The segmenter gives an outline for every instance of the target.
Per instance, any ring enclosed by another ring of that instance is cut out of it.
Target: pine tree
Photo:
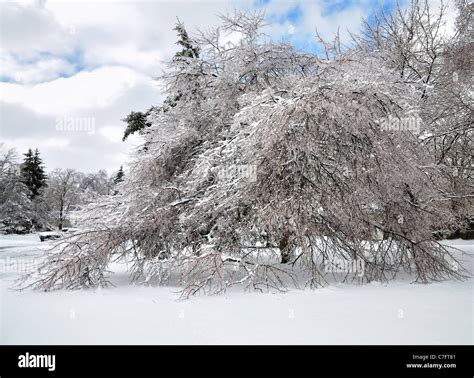
[[[122,141],[125,141],[128,137],[128,136],[144,129],[147,127],[151,126],[151,123],[147,122],[147,116],[152,109],[151,109],[145,113],[132,111],[129,115],[121,120],[127,124]]]
[[[47,177],[45,173],[42,160],[38,149],[33,153],[32,149],[29,149],[27,153],[24,154],[25,157],[21,169],[22,182],[27,186],[30,191],[29,198],[32,199],[36,198],[41,192],[41,188],[47,187],[46,181]]]
[[[137,112],[133,111],[122,120],[127,124],[122,141],[125,141],[129,136],[138,132],[141,134],[144,129],[151,126],[151,123],[147,121],[147,118],[152,112],[161,110],[166,111],[175,106],[178,101],[182,98],[182,93],[178,93],[169,96],[165,99],[162,108],[151,107],[147,112]],[[173,30],[177,31],[179,39],[176,44],[182,47],[181,51],[176,52],[173,58],[174,63],[180,62],[186,65],[190,63],[188,59],[195,59],[199,58],[200,49],[190,38],[185,28],[183,23],[178,20],[177,24]]]
[[[124,174],[123,167],[124,166],[120,166],[120,168],[116,175],[114,179],[114,184],[117,184],[123,181]]]
[[[28,197],[29,190],[23,183],[17,171],[16,155],[14,150],[4,150],[0,143],[0,232],[11,233],[26,233],[30,231],[32,227],[33,207],[32,201]]]
[[[175,59],[179,57],[198,58],[200,50],[199,47],[195,46],[193,42],[190,38],[185,28],[183,23],[179,19],[174,29],[178,33],[179,39],[177,43],[183,49],[175,54]]]

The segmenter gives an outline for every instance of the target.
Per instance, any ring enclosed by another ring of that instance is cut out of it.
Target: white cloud
[[[48,169],[72,167],[88,172],[104,168],[110,171],[114,171],[127,160],[127,156],[137,139],[128,140],[125,144],[120,140],[125,126],[121,120],[132,110],[144,110],[160,101],[159,90],[149,77],[125,67],[102,67],[89,72],[81,72],[68,78],[62,78],[34,85],[24,85],[12,83],[0,83],[1,102],[0,107],[0,140],[8,142],[9,147],[16,147],[21,154],[28,148],[39,148]],[[56,127],[59,119],[64,117],[78,119],[94,119],[94,133],[87,129],[60,129]]]
[[[55,79],[63,75],[69,76],[75,72],[75,68],[73,64],[64,59],[60,58],[50,57],[30,63],[28,62],[22,63],[10,55],[4,53],[0,58],[0,77],[10,81],[12,81],[23,84],[39,83]]]
[[[157,75],[160,71],[158,60],[169,60],[176,50],[176,33],[173,29],[178,17],[185,23],[190,31],[195,27],[207,28],[218,23],[217,13],[223,13],[236,7],[247,7],[251,4],[250,0],[238,1],[222,0],[218,1],[159,1],[121,2],[111,1],[95,2],[91,1],[71,2],[47,2],[45,6],[63,28],[73,28],[74,32],[72,42],[83,51],[83,62],[86,68],[91,68],[102,65],[123,65],[150,75]]]
[[[84,63],[86,66],[107,65],[118,65],[125,66],[143,73],[151,77],[155,77],[158,76],[162,69],[162,64],[165,60],[160,51],[158,50],[152,50],[140,51],[130,45],[128,46],[94,46],[84,52]]]
[[[123,128],[118,127],[114,126],[104,126],[99,129],[99,133],[101,134],[111,142],[116,143],[121,143],[124,132]]]
[[[2,100],[9,103],[20,103],[36,112],[43,114],[64,114],[73,115],[79,111],[107,106],[114,102],[116,98],[139,83],[147,83],[152,87],[151,78],[124,67],[110,67],[106,66],[92,71],[83,71],[73,76],[66,78],[60,78],[48,82],[31,85],[22,85],[14,83],[0,83]]]
[[[53,14],[44,6],[43,2],[38,1],[32,2],[15,2],[9,1],[1,4],[1,11],[0,15],[2,42],[0,50],[2,54],[7,52],[23,59],[33,59],[45,52],[53,54],[60,54],[71,53],[73,45],[70,42],[70,33],[58,23]]]
[[[316,28],[323,38],[331,40],[339,30],[342,43],[348,42],[349,38],[347,30],[354,31],[358,30],[363,17],[367,15],[370,10],[369,6],[359,3],[352,4],[338,12],[326,13],[328,5],[332,4],[325,0],[316,0],[312,1],[298,0],[273,0],[269,4],[266,10],[266,15],[274,22],[265,31],[276,39],[291,37],[292,41],[299,41],[302,45],[309,46],[316,44]],[[288,14],[296,9],[299,9],[299,19],[296,21],[287,19]]]
[[[4,142],[7,149],[11,148],[15,148],[21,151],[26,151],[33,146],[43,151],[51,148],[63,150],[70,145],[70,141],[64,138],[46,138],[42,139],[22,138],[13,139],[5,139]]]

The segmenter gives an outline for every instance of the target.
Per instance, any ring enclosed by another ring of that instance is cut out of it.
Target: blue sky
[[[266,9],[266,15],[269,22],[281,25],[292,24],[295,28],[300,30],[290,35],[281,36],[282,40],[289,42],[301,50],[316,53],[320,51],[320,47],[314,37],[314,28],[321,29],[316,21],[310,35],[305,20],[305,12],[313,5],[318,4],[317,8],[321,17],[327,20],[335,19],[333,34],[339,26],[340,32],[345,33],[348,29],[352,31],[356,31],[360,22],[361,17],[367,17],[370,21],[372,13],[381,10],[387,13],[391,12],[396,6],[396,0],[331,0],[311,1],[307,0],[287,2],[291,5],[282,13],[279,7],[274,11],[272,5],[276,0],[257,0],[255,4],[257,8]],[[349,14],[354,10],[354,17],[348,22],[337,18],[342,14]],[[322,35],[330,38],[324,27]],[[399,3],[403,6],[409,0],[400,0]],[[304,31],[298,27],[304,25]]]
[[[125,143],[120,142],[124,126],[121,121],[131,110],[144,110],[153,105],[159,104],[163,97],[153,79],[163,71],[163,62],[171,58],[176,50],[174,26],[177,16],[184,22],[189,31],[215,26],[219,23],[218,15],[235,9],[250,10],[264,9],[270,26],[264,31],[274,40],[292,42],[297,48],[308,51],[318,51],[315,37],[315,27],[326,38],[331,38],[339,27],[343,43],[348,40],[347,30],[357,31],[362,17],[366,17],[376,8],[381,7],[388,12],[394,5],[396,0],[228,0],[197,1],[193,0],[127,1],[29,1],[0,3],[0,103],[1,107],[0,142],[5,147],[15,147],[20,154],[30,147],[40,149],[48,169],[71,167],[86,171],[95,171],[101,168],[114,171],[128,159],[128,154],[140,140],[132,138]],[[95,132],[91,134],[56,130],[57,120],[66,117],[86,117],[95,121]]]

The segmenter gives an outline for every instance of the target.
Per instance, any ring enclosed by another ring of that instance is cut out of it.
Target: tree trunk
[[[59,216],[58,228],[61,232],[63,225],[63,219],[64,207],[64,203],[61,199],[60,203]]]
[[[291,252],[292,248],[290,239],[291,235],[289,231],[286,231],[283,237],[280,241],[279,243],[279,247],[281,255],[281,264],[285,264],[289,262],[291,257]]]

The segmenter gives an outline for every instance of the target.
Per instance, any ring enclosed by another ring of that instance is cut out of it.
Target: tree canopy
[[[463,277],[463,271],[445,247],[436,240],[437,233],[457,228],[460,221],[449,200],[453,195],[449,171],[433,163],[431,147],[421,144],[425,130],[422,117],[428,87],[412,80],[412,75],[400,75],[400,62],[387,59],[386,49],[358,45],[346,50],[335,48],[325,58],[297,50],[289,44],[268,41],[260,31],[264,18],[262,14],[237,13],[231,16],[222,16],[222,25],[214,31],[200,34],[194,41],[199,48],[194,50],[186,44],[188,35],[179,29],[184,53],[173,59],[162,77],[168,99],[180,98],[170,107],[155,108],[146,118],[150,125],[142,136],[147,149],[138,149],[119,193],[87,208],[83,214],[83,230],[70,243],[62,244],[49,258],[35,284],[45,289],[87,287],[107,284],[107,267],[112,258],[133,260],[130,279],[148,282],[155,279],[165,281],[174,273],[179,274],[184,296],[204,290],[220,292],[233,285],[241,284],[251,289],[282,289],[290,282],[312,286],[324,285],[329,278],[323,267],[334,258],[363,261],[365,268],[364,281],[388,280],[405,271],[421,282]],[[240,38],[237,44],[223,44],[221,38],[227,33],[237,33]]]

